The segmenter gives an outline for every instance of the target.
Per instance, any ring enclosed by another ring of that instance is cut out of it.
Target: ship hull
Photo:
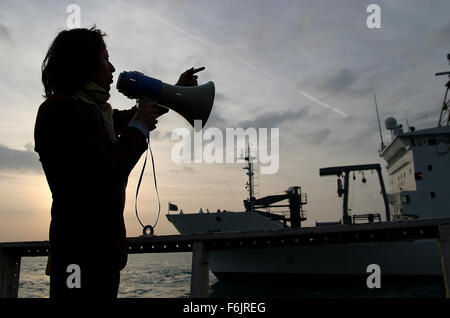
[[[385,277],[410,276],[442,276],[442,269],[437,240],[431,239],[405,242],[385,242],[319,245],[289,247],[245,248],[210,252],[209,268],[219,280],[236,279],[285,278],[291,279],[295,277],[322,278],[347,278],[368,277],[367,267],[372,264],[380,266],[380,274]],[[228,213],[190,214],[167,215],[168,219],[178,230],[182,234],[217,232],[228,232],[279,229],[284,227],[281,223],[252,212],[226,212]]]
[[[442,276],[442,271],[437,240],[421,240],[420,241],[391,243],[371,243],[328,245],[296,247],[248,249],[241,249],[221,251],[211,251],[210,256],[210,269],[220,280],[250,278],[254,279],[271,278],[281,279],[306,278],[314,280],[318,278],[331,279],[357,279],[362,276],[367,277],[372,271],[367,272],[367,267],[372,264],[380,266],[380,273],[382,277],[415,276]]]

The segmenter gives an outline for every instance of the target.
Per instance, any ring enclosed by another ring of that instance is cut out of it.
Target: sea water
[[[369,289],[364,282],[360,284],[340,284],[324,286],[320,284],[316,286],[309,284],[305,287],[300,281],[290,282],[282,281],[278,282],[254,281],[221,282],[210,272],[209,280],[210,284],[209,292],[210,298],[226,298],[230,297],[249,298],[325,298],[333,297],[366,298],[406,298],[410,297],[441,298],[445,297],[445,289],[442,279],[423,278],[419,279],[415,278],[386,282],[381,277],[381,289]],[[128,265],[121,273],[121,279],[118,298],[189,298],[190,286],[192,253],[186,253],[165,253],[135,254],[129,255]],[[47,257],[22,257],[19,291],[19,298],[46,298],[49,294],[49,277],[44,275]]]
[[[133,254],[128,256],[128,264],[121,272],[120,289],[119,287],[118,298],[176,298],[189,297],[190,289],[191,259],[192,253],[167,253],[163,254],[153,253],[151,254]],[[21,266],[19,290],[19,298],[45,298],[49,296],[49,277],[45,275],[45,270],[47,257],[23,257]],[[211,273],[210,282],[214,282],[215,278]]]

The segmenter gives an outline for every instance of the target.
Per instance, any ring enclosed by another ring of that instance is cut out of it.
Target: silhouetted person
[[[120,272],[127,263],[126,231],[123,216],[127,178],[142,154],[147,148],[147,140],[150,131],[156,128],[156,118],[168,111],[153,102],[142,102],[139,109],[135,107],[123,111],[113,110],[108,103],[110,86],[113,82],[114,67],[110,62],[102,32],[94,27],[90,29],[75,29],[60,32],[50,46],[42,65],[42,78],[46,99],[39,108],[35,128],[35,150],[39,155],[53,198],[49,236],[50,248],[46,273],[50,276],[50,298],[84,297],[116,298],[120,280]],[[203,70],[192,68],[181,75],[177,85],[188,86],[197,86],[196,72]],[[79,266],[79,283],[77,272],[71,264]]]

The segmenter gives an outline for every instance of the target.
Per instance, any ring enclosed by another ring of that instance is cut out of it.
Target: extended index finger
[[[194,74],[201,71],[205,70],[205,67],[201,67],[197,69],[193,69],[192,72],[192,74]]]

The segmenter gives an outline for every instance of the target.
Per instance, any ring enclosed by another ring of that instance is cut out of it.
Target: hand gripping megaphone
[[[183,117],[194,127],[194,120],[201,120],[203,128],[209,117],[213,105],[215,94],[215,86],[212,81],[199,86],[192,86],[188,87],[171,85],[154,78],[146,76],[140,72],[134,71],[122,72],[119,76],[117,84],[117,90],[129,98],[136,99],[147,97],[156,100],[159,104],[175,111]]]

